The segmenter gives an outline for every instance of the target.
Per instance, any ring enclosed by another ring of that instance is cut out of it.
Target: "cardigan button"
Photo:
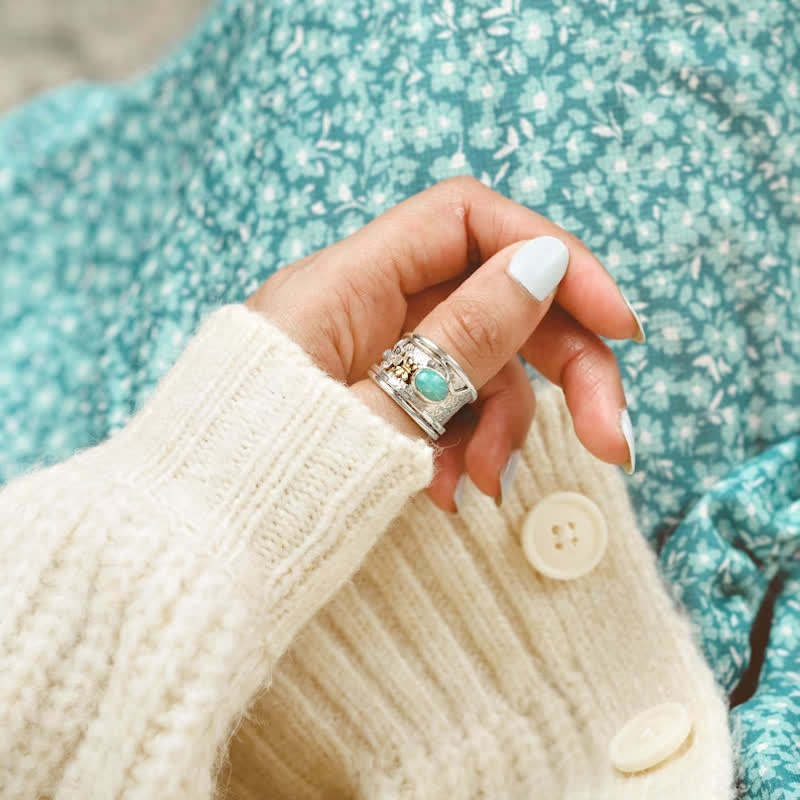
[[[548,577],[561,580],[569,580],[583,576],[594,568],[602,557],[607,545],[607,528],[605,520],[597,505],[585,495],[565,491],[551,494],[542,499],[528,514],[523,525],[521,540],[524,553],[533,567]]]
[[[668,702],[645,710],[628,721],[618,732],[609,744],[609,757],[614,767],[622,772],[629,773],[641,771],[659,764],[679,750],[691,732],[692,724],[685,706],[676,702]]]

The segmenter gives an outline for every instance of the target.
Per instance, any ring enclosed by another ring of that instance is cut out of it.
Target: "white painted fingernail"
[[[458,514],[461,512],[461,504],[463,500],[463,494],[467,475],[463,472],[458,481],[454,493],[454,500]]]
[[[630,475],[634,472],[636,460],[634,433],[632,422],[627,407],[620,412],[620,427],[628,447],[629,453],[629,458],[627,463],[622,468]]]
[[[541,236],[526,242],[515,252],[507,268],[508,274],[521,286],[538,301],[543,301],[554,291],[565,274],[569,260],[569,252],[563,241],[551,236]]]
[[[620,293],[632,315],[637,326],[637,333],[632,338],[634,342],[643,343],[646,341],[646,336],[639,315],[620,288]]]
[[[521,456],[521,451],[515,448],[511,453],[506,463],[501,472],[500,477],[501,490],[500,501],[504,498],[512,485],[515,473]]]

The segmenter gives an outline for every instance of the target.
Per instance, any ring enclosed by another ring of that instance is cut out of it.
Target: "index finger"
[[[493,190],[472,176],[457,176],[440,182],[394,206],[333,247],[346,243],[348,268],[393,278],[406,296],[459,276],[466,278],[469,272],[512,243],[545,235],[554,236],[567,244],[570,256],[569,268],[559,287],[555,301],[589,329],[602,336],[613,338],[634,338],[642,336],[639,323],[610,274],[580,239],[541,215]],[[353,264],[353,252],[358,253]]]

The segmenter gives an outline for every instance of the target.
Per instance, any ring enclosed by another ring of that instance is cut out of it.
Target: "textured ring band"
[[[437,440],[445,431],[445,424],[465,405],[477,400],[478,393],[467,375],[454,359],[428,338],[415,333],[405,333],[392,349],[384,351],[382,361],[369,367],[369,376],[410,415],[432,440]]]

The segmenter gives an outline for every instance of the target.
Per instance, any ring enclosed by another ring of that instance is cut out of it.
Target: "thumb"
[[[495,254],[423,318],[413,331],[427,337],[456,360],[478,391],[507,364],[528,338],[547,312],[558,284],[565,274],[569,258],[567,247],[558,239],[547,235],[507,246]],[[361,399],[405,433],[415,437],[424,437],[423,431],[389,396],[369,379],[364,379],[351,387]]]
[[[565,244],[555,237],[543,236],[510,245],[496,253],[425,317],[414,331],[429,338],[456,360],[478,390],[491,379],[518,351],[531,335],[550,307],[556,288],[566,272],[570,254]]]

